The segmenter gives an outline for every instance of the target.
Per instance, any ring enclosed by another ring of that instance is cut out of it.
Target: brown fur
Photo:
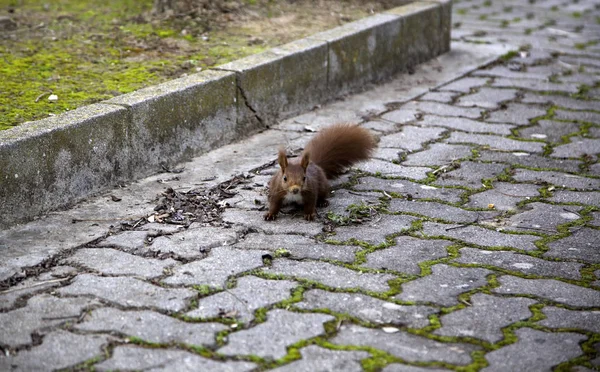
[[[348,167],[357,162],[368,159],[376,146],[376,140],[366,129],[350,124],[336,124],[322,130],[307,145],[300,159],[287,159],[284,149],[279,149],[278,160],[281,169],[270,179],[269,210],[263,217],[267,220],[274,220],[281,208],[286,196],[300,194],[302,198],[305,219],[312,220],[316,217],[316,206],[326,206],[330,188],[328,180],[336,178]]]

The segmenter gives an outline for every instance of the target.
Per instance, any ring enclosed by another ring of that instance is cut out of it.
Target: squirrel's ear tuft
[[[307,166],[308,167],[310,160],[310,156],[308,152],[304,152],[302,155],[301,164],[302,168],[306,170]]]
[[[282,171],[285,171],[288,165],[287,156],[285,150],[282,148],[279,149],[278,157],[278,161]]]

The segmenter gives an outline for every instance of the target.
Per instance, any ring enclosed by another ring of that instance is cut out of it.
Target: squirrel
[[[264,216],[264,220],[274,220],[284,203],[290,203],[295,202],[303,205],[305,220],[312,221],[316,215],[316,207],[323,207],[328,205],[327,198],[330,192],[329,180],[337,178],[348,167],[357,162],[369,159],[376,146],[376,139],[367,129],[351,124],[336,124],[323,129],[308,143],[299,159],[292,159],[288,160],[284,149],[280,149],[278,155],[279,170],[271,179],[269,185],[269,210]]]

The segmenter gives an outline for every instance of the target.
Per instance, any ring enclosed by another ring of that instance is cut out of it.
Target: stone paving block
[[[442,219],[447,221],[459,223],[471,223],[491,219],[498,215],[498,212],[490,211],[471,211],[448,205],[434,202],[424,201],[410,201],[402,199],[392,199],[388,208],[389,212],[412,212],[432,218]]]
[[[459,268],[441,264],[431,266],[432,273],[424,277],[402,284],[402,292],[394,298],[398,300],[413,302],[432,302],[446,307],[455,305],[459,303],[457,296],[465,292],[478,288],[487,284],[486,276],[492,273],[490,270],[478,268]]]
[[[591,215],[593,219],[591,219],[593,220],[587,223],[590,225],[600,227],[600,212],[592,212]]]
[[[422,273],[419,263],[437,259],[447,256],[446,247],[452,243],[444,240],[429,240],[419,239],[407,236],[400,236],[395,238],[395,246],[375,251],[367,255],[367,262],[361,266],[377,269],[387,269],[408,274],[418,275]]]
[[[289,298],[291,294],[291,290],[295,288],[298,284],[294,282],[285,280],[267,280],[251,276],[246,276],[237,279],[237,284],[234,288],[200,299],[197,308],[187,313],[188,316],[199,318],[215,318],[219,317],[223,314],[233,314],[232,318],[238,319],[243,322],[247,323],[254,319],[254,311],[262,307],[269,306]]]
[[[358,192],[345,189],[337,189],[332,192],[333,197],[329,199],[328,212],[332,212],[338,215],[349,216],[348,208],[351,206],[374,206],[381,205],[381,194],[377,192]]]
[[[559,277],[568,279],[581,280],[580,269],[585,265],[578,263],[549,261],[518,253],[509,251],[489,251],[471,248],[460,248],[460,257],[453,261],[456,262],[466,264],[488,265],[522,273],[528,275],[535,275],[551,277]]]
[[[107,275],[131,275],[148,279],[154,278],[163,275],[166,268],[175,266],[178,262],[172,259],[167,259],[163,260],[140,257],[109,248],[84,248],[76,251],[74,255],[65,259],[64,262],[82,266]]]
[[[600,124],[600,113],[584,111],[567,111],[558,109],[560,110],[556,110],[553,118],[557,120],[565,120],[583,122],[588,122],[596,124]],[[597,111],[600,107],[600,101],[598,104],[599,107],[595,107]]]
[[[450,371],[449,369],[437,368],[423,367],[419,367],[408,365],[394,363],[389,365],[382,369],[382,372],[443,372]]]
[[[326,349],[315,345],[311,345],[301,349],[300,351],[302,358],[289,364],[273,369],[274,372],[303,372],[326,371],[330,371],[359,372],[363,371],[360,360],[370,357],[372,355],[365,351],[354,351],[334,350]]]
[[[380,119],[374,119],[370,121],[369,121],[360,125],[363,127],[369,129],[373,131],[384,133],[394,132],[398,130],[397,126],[396,125]]]
[[[537,301],[526,298],[504,298],[492,296],[481,293],[475,293],[470,300],[471,306],[441,316],[440,320],[442,327],[432,332],[438,335],[460,337],[471,337],[478,338],[491,343],[495,343],[504,339],[502,328],[518,321],[524,320],[533,315],[528,307]]]
[[[557,172],[551,171],[535,171],[524,169],[517,169],[512,177],[516,180],[522,182],[527,182],[548,183],[559,187],[572,188],[584,190],[596,190],[600,189],[600,180],[581,176]]]
[[[460,94],[455,92],[447,91],[431,91],[420,97],[420,100],[425,101],[434,101],[442,103],[451,103],[455,97],[456,97]]]
[[[471,147],[463,145],[451,145],[443,143],[434,143],[428,146],[429,148],[419,152],[412,153],[407,156],[405,161],[401,163],[405,165],[432,166],[440,165],[438,166],[446,165],[456,160],[472,156]]]
[[[384,292],[390,289],[387,281],[397,278],[394,275],[367,273],[356,271],[343,267],[324,262],[297,261],[282,259],[274,259],[271,267],[261,270],[268,274],[282,275],[296,279],[305,279],[317,282],[329,287],[340,289],[358,288],[369,291]]]
[[[555,83],[544,81],[529,80],[509,78],[497,78],[492,84],[493,87],[508,88],[520,88],[533,91],[552,92],[562,92],[572,94],[577,93],[579,90],[578,84],[570,83]]]
[[[344,242],[353,239],[365,242],[372,245],[376,245],[384,243],[387,235],[399,233],[411,227],[412,222],[418,219],[415,217],[404,215],[392,215],[382,214],[369,221],[363,222],[359,227],[351,225],[336,227],[335,234],[327,238],[340,242]]]
[[[324,333],[323,323],[333,320],[333,316],[322,314],[307,314],[295,313],[279,309],[268,311],[266,322],[260,324],[252,328],[233,333],[228,336],[228,341],[227,345],[217,350],[218,353],[226,355],[255,355],[265,358],[278,359],[284,357],[287,353],[287,346],[291,345],[301,340],[312,338]]]
[[[401,107],[400,109],[392,111],[383,115],[382,119],[393,123],[395,127],[405,124],[411,124],[417,120],[420,115],[419,111],[414,108],[415,107],[407,108]]]
[[[484,109],[475,107],[463,107],[452,105],[431,101],[411,101],[402,106],[402,109],[407,110],[412,110],[424,114],[432,114],[440,116],[452,116],[463,117],[473,119],[479,119]]]
[[[537,66],[527,67],[527,70],[515,71],[511,70],[509,67],[502,65],[496,65],[491,68],[487,69],[483,69],[473,72],[472,75],[477,76],[489,76],[505,78],[524,79],[547,80],[555,71],[548,70],[548,66]]]
[[[131,337],[135,337],[151,343],[179,343],[209,347],[216,344],[215,336],[219,332],[229,328],[227,326],[217,323],[188,323],[160,313],[149,311],[123,311],[112,308],[99,308],[90,313],[82,323],[76,324],[75,328],[81,330],[108,333],[119,333]]]
[[[579,172],[579,164],[583,163],[576,160],[572,160],[549,158],[523,152],[506,152],[488,151],[484,150],[479,152],[479,158],[476,160],[485,161],[503,162],[510,164],[522,165],[539,168],[555,169],[570,172]]]
[[[252,233],[245,236],[243,240],[234,245],[234,248],[249,250],[267,250],[274,253],[280,250],[285,250],[292,257],[298,259],[308,258],[313,259],[331,259],[349,263],[355,261],[355,253],[361,248],[354,246],[331,245],[319,243],[313,239],[305,237],[301,235],[286,235],[280,234],[270,235],[258,233]]]
[[[105,353],[103,348],[109,341],[107,336],[103,335],[78,335],[62,330],[57,330],[45,336],[41,345],[36,346],[28,350],[22,350],[17,355],[11,356],[7,356],[0,358],[0,370],[5,371],[48,371],[53,370],[68,369],[95,357],[101,357]]]
[[[546,234],[556,234],[558,226],[578,219],[582,217],[577,213],[582,209],[574,206],[561,206],[535,202],[526,205],[527,210],[511,216],[508,220],[508,226],[504,229],[508,230],[525,232],[528,231],[540,232]]]
[[[407,153],[408,151],[396,148],[380,148],[378,147],[373,154],[371,158],[385,160],[389,162],[393,162],[397,163],[401,160],[401,156]]]
[[[460,168],[444,173],[439,173],[438,179],[434,182],[438,185],[445,186],[461,186],[478,189],[482,187],[482,180],[487,179],[494,178],[501,174],[505,168],[507,168],[505,164],[495,163],[482,163],[470,161],[464,161],[460,163]]]
[[[118,234],[109,236],[105,239],[97,243],[96,246],[101,247],[112,247],[129,251],[141,250],[147,245],[148,231],[124,231]]]
[[[358,184],[354,186],[354,189],[367,191],[374,190],[381,190],[390,193],[400,194],[409,198],[422,199],[438,199],[446,202],[453,203],[460,202],[460,195],[465,192],[463,190],[440,187],[436,187],[418,184],[407,180],[387,180],[371,177],[363,177],[358,180]]]
[[[499,107],[501,102],[513,100],[516,98],[517,90],[511,89],[497,89],[485,87],[481,87],[477,92],[462,96],[457,101],[457,105],[461,106],[470,107],[475,106],[490,109],[495,109]]]
[[[222,217],[223,221],[242,226],[269,234],[300,234],[313,236],[322,232],[322,224],[312,221],[312,222],[304,220],[302,210],[300,209],[290,209],[287,214],[281,213],[286,211],[282,211],[278,216],[276,221],[264,221],[263,215],[266,211],[251,211],[232,208],[224,210]],[[327,212],[322,208],[317,208],[318,218],[324,218]]]
[[[150,237],[154,237],[162,235],[171,235],[185,230],[185,227],[180,225],[165,224],[159,223],[153,222],[155,223],[148,223],[138,227],[138,229],[143,231],[147,231]],[[192,223],[191,228],[196,227],[195,223]]]
[[[573,158],[600,153],[600,139],[589,139],[578,137],[570,137],[570,143],[558,146],[553,149],[551,156],[555,157],[564,158]]]
[[[500,294],[511,294],[515,295],[524,294],[539,297],[571,306],[584,307],[596,307],[600,306],[600,291],[571,284],[551,279],[524,279],[513,276],[505,275],[498,278],[500,285],[498,288],[494,288],[492,292]]]
[[[493,149],[508,151],[542,152],[544,144],[539,142],[531,142],[519,141],[503,137],[493,135],[481,134],[473,134],[458,132],[453,132],[446,142],[450,143],[475,144],[484,146],[488,146]]]
[[[166,349],[146,348],[130,345],[116,347],[111,358],[95,365],[94,366],[95,370],[100,371],[131,370],[135,370],[156,372],[179,371],[183,372],[206,371],[239,372],[252,370],[257,366],[254,363],[242,361],[217,361],[205,358],[193,353],[181,350]]]
[[[600,192],[589,192],[567,191],[553,191],[553,196],[547,199],[554,202],[563,203],[575,203],[586,204],[594,206],[600,205]]]
[[[8,312],[0,313],[0,344],[15,347],[32,343],[31,333],[36,332],[40,333],[55,326],[68,322],[76,321],[81,315],[83,311],[99,304],[96,300],[81,298],[58,298],[48,294],[42,294],[33,297],[28,300],[26,306]]]
[[[464,365],[471,363],[471,358],[470,353],[480,349],[480,347],[473,345],[458,343],[443,343],[403,332],[387,333],[379,329],[366,328],[355,325],[343,325],[337,335],[329,341],[338,345],[366,346],[373,347],[387,352],[397,357],[409,362],[428,362],[439,361],[451,364]]]
[[[227,279],[232,276],[254,269],[261,267],[263,265],[262,256],[271,252],[264,250],[244,250],[225,247],[219,247],[211,250],[208,257],[179,266],[173,269],[173,275],[163,280],[164,283],[176,285],[206,285],[215,288],[224,288]]]
[[[13,286],[6,292],[0,294],[0,310],[7,310],[13,308],[21,297],[28,296],[28,297],[37,293],[44,292],[51,288],[59,286],[63,283],[70,277],[76,275],[77,271],[75,268],[64,266],[55,266],[50,272],[44,273],[36,277],[30,277]]]
[[[384,136],[381,137],[377,147],[381,148],[385,148],[389,147],[394,148],[400,148],[411,152],[422,149],[424,143],[430,141],[438,139],[445,129],[441,128],[424,128],[412,126],[404,126],[401,132]]]
[[[598,243],[600,240],[600,230],[585,228],[577,228],[570,236],[548,243],[549,250],[545,254],[545,256],[566,259],[577,259],[592,263],[600,263],[600,251]],[[573,206],[569,206],[569,208],[573,208]]]
[[[63,295],[84,296],[94,297],[102,300],[117,304],[123,307],[136,308],[145,307],[177,312],[182,310],[188,306],[189,301],[197,295],[196,291],[180,288],[165,288],[150,284],[141,280],[128,277],[102,277],[89,274],[80,274],[73,281],[73,283],[65,287],[60,288],[58,292]]]
[[[531,235],[524,235],[508,234],[472,225],[468,226],[452,224],[443,224],[428,222],[423,223],[423,235],[431,237],[437,237],[444,236],[460,240],[471,244],[484,246],[497,247],[502,246],[525,250],[535,250],[538,248],[532,243],[541,238]]]
[[[547,333],[527,328],[522,328],[514,331],[519,340],[515,343],[489,353],[485,357],[490,365],[480,370],[487,372],[513,370],[521,370],[525,371],[542,370],[547,371],[556,365],[581,355],[583,352],[578,344],[587,338],[585,335],[573,333]]]
[[[555,307],[547,306],[542,309],[546,319],[539,321],[538,324],[551,328],[561,328],[578,329],[598,333],[600,333],[600,311],[578,311]]]
[[[427,306],[405,305],[399,305],[392,302],[385,301],[361,294],[335,293],[316,289],[305,292],[303,301],[294,305],[296,308],[313,310],[318,309],[328,309],[335,312],[348,314],[364,321],[381,324],[391,324],[413,328],[421,328],[429,325],[428,316],[439,311],[435,308]]]
[[[208,226],[196,226],[192,225],[189,229],[183,232],[167,236],[161,236],[155,239],[150,247],[146,248],[151,251],[164,253],[170,252],[187,259],[193,259],[203,257],[208,250],[218,247],[234,244],[239,238],[243,229],[237,227],[231,228],[227,228]]]
[[[511,134],[511,129],[515,128],[515,126],[506,124],[492,124],[459,117],[445,117],[433,115],[424,115],[422,119],[417,124],[421,125],[446,127],[451,129],[474,133],[488,133],[502,135],[506,135]]]
[[[569,123],[546,120],[539,120],[536,125],[520,129],[519,132],[520,137],[532,139],[542,139],[547,142],[558,143],[562,143],[562,137],[579,131],[579,125],[574,123]]]
[[[472,89],[486,85],[488,78],[476,77],[467,77],[465,78],[459,79],[446,85],[445,85],[438,89],[442,91],[455,91],[465,93],[469,93]]]
[[[523,97],[521,101],[525,103],[532,103],[551,104],[570,109],[579,110],[596,110],[599,104],[595,101],[590,101],[577,99],[566,96],[560,95],[542,95],[530,92],[526,92]]]
[[[532,197],[539,196],[538,188],[541,186],[531,185],[533,184],[515,184],[503,182],[494,182],[491,189],[481,192],[469,196],[469,203],[465,206],[476,208],[488,208],[489,204],[493,204],[495,210],[511,210],[516,209],[518,203],[525,200],[528,200]]]
[[[526,125],[530,124],[530,120],[534,118],[546,115],[547,111],[545,108],[532,105],[527,105],[515,103],[507,103],[507,108],[492,112],[485,120],[492,123],[508,123],[518,125]]]
[[[376,159],[372,159],[369,161],[358,165],[355,167],[364,172],[374,174],[378,174],[389,177],[400,177],[421,180],[427,178],[427,173],[431,171],[431,168],[421,167],[408,167],[404,165],[400,165],[389,162]]]

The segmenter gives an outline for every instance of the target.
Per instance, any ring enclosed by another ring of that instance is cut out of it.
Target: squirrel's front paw
[[[305,220],[309,221],[313,221],[315,219],[316,215],[316,213],[308,213],[310,214],[305,214],[304,216]]]
[[[276,219],[276,214],[269,212],[268,212],[264,214],[264,219],[268,221],[272,221]]]

